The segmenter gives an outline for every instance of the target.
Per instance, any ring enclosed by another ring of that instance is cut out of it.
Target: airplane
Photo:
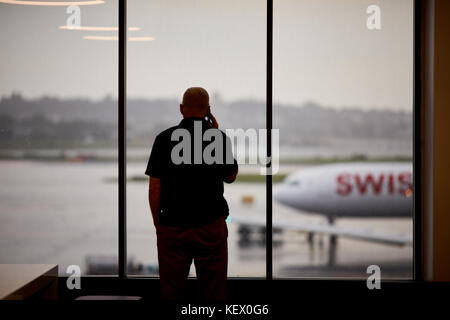
[[[308,238],[311,244],[314,233],[329,235],[329,265],[334,265],[337,237],[343,237],[400,246],[413,245],[412,234],[392,234],[367,230],[358,230],[334,226],[335,220],[339,218],[412,218],[413,191],[412,178],[412,163],[384,162],[382,163],[346,163],[321,165],[297,171],[287,176],[282,183],[278,184],[274,187],[273,196],[275,200],[282,204],[308,214],[317,214],[325,216],[330,224],[326,225],[312,225],[299,221],[295,223],[273,219],[273,229],[275,233],[281,230],[294,230],[308,233]],[[247,236],[252,228],[257,227],[264,231],[266,220],[232,215],[231,220],[240,225],[239,233],[243,236]]]

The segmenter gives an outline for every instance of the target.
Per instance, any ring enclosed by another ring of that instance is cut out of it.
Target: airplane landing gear
[[[244,225],[240,225],[238,229],[239,239],[238,243],[240,248],[246,248],[251,247],[255,245],[261,247],[265,247],[266,243],[266,227],[254,228]],[[273,239],[272,244],[274,248],[282,245],[284,241],[280,240]],[[282,229],[276,228],[272,229],[273,234],[282,234]]]
[[[328,261],[328,266],[331,267],[335,265],[336,254],[337,240],[338,240],[336,235],[332,234],[333,235],[329,235],[329,242]],[[328,221],[330,225],[333,225],[334,223],[335,217],[332,216],[328,216]]]

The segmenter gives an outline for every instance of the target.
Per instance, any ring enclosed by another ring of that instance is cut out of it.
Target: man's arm
[[[160,178],[150,177],[149,182],[149,202],[155,228],[158,230],[159,224],[160,201],[161,191],[161,182]]]
[[[223,181],[227,183],[231,183],[234,182],[237,176],[238,172],[238,165],[237,161],[233,157],[232,150],[232,146],[230,138],[224,134],[226,138],[225,143],[225,158],[224,160],[226,164],[224,166],[224,176]],[[230,161],[231,159],[234,163],[229,163]]]
[[[238,173],[238,172],[237,170],[234,174],[225,178],[224,177],[224,182],[229,183],[230,183],[234,182]]]

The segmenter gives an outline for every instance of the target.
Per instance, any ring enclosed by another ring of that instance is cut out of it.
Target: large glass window
[[[0,263],[58,263],[60,275],[65,275],[68,265],[78,265],[82,274],[117,274],[117,179],[117,120],[117,41],[107,39],[117,37],[117,1],[109,1],[104,4],[67,6],[52,2],[55,6],[8,4],[0,2],[0,97]]]
[[[368,265],[379,265],[384,278],[412,278],[412,220],[413,1],[309,0],[274,0],[273,61],[273,129],[273,148],[276,173],[273,177],[273,259],[274,277],[366,277]],[[79,265],[83,274],[117,274],[118,250],[117,80],[118,68],[118,1],[79,3],[71,6],[55,1],[49,3],[0,1],[0,65],[0,263],[57,263],[63,275],[69,265]],[[240,168],[238,180],[224,189],[230,209],[228,276],[262,277],[266,275],[265,221],[266,208],[266,180],[260,169],[264,167],[266,116],[266,1],[163,0],[157,1],[128,1],[127,81],[127,255],[128,275],[158,275],[156,237],[148,202],[148,179],[144,173],[154,138],[161,131],[180,122],[179,104],[185,89],[194,86],[204,87],[210,94],[212,111],[221,129],[232,135]]]
[[[280,128],[280,168],[278,179],[284,181],[274,185],[274,198],[273,215],[274,225],[289,225],[277,238],[282,244],[274,249],[274,274],[278,277],[367,277],[366,269],[370,265],[380,266],[383,278],[412,278],[413,255],[412,240],[412,181],[413,41],[413,0],[384,1],[334,0],[274,1],[274,128]]]
[[[191,86],[203,86],[210,94],[212,112],[218,120],[220,129],[254,129],[265,128],[266,59],[266,1],[254,1],[184,0],[180,1],[133,1],[128,4],[128,23],[130,27],[137,26],[142,28],[141,33],[154,38],[154,41],[129,43],[128,50],[127,153],[128,189],[127,202],[127,242],[129,274],[156,274],[157,266],[156,237],[148,202],[148,178],[144,174],[153,139],[159,132],[180,122],[182,118],[179,107],[184,91]],[[259,175],[259,166],[240,164],[240,178],[235,183],[225,186],[225,194],[230,210],[231,219],[228,223],[229,235],[229,251],[228,276],[265,276],[265,247],[262,227],[252,228],[250,238],[234,217],[249,216],[265,221],[265,178]],[[247,152],[256,152],[247,146]],[[194,266],[190,275],[195,275]]]

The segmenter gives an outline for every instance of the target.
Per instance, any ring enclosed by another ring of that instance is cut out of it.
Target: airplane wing
[[[278,221],[273,221],[273,228],[276,228],[284,230],[291,230],[310,233],[316,233],[332,235],[361,240],[399,246],[412,245],[413,241],[411,234],[392,234],[377,232],[371,229],[359,230],[339,227],[332,225],[327,225],[309,224],[296,222]],[[265,227],[265,219],[261,219],[250,217],[234,216],[230,216],[228,221],[245,226],[254,227]]]

